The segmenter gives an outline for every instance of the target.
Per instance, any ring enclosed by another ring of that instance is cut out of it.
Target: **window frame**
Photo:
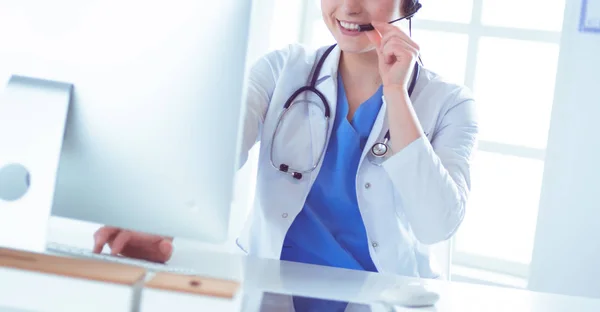
[[[453,22],[428,20],[415,18],[413,22],[413,31],[424,30],[438,32],[444,32],[467,35],[468,43],[465,74],[464,85],[470,89],[474,89],[477,64],[477,58],[479,51],[479,42],[482,37],[490,37],[506,39],[525,40],[523,41],[550,43],[560,45],[561,31],[553,31],[493,26],[482,25],[483,0],[473,0],[471,20],[468,24]],[[456,250],[456,243],[452,243],[452,265],[475,268],[524,278],[528,278],[529,265],[512,261],[483,256]],[[546,149],[529,147],[484,140],[479,140],[478,150],[493,153],[545,161]],[[456,236],[452,240],[457,240]]]

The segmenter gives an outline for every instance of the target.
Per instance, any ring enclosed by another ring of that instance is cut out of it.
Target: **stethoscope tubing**
[[[291,175],[294,179],[301,180],[305,174],[312,172],[318,167],[319,163],[323,158],[326,150],[326,145],[325,143],[318,156],[318,161],[313,164],[311,168],[303,170],[294,169],[283,163],[277,166],[274,161],[274,152],[273,145],[280,128],[282,120],[289,112],[293,105],[296,98],[301,94],[305,92],[311,92],[317,95],[323,104],[325,123],[326,124],[324,137],[328,137],[331,126],[331,109],[329,103],[323,93],[316,88],[316,82],[326,59],[335,47],[337,43],[328,48],[319,60],[311,78],[311,82],[308,86],[304,86],[295,91],[287,100],[279,117],[271,139],[270,158],[271,165],[278,171]],[[370,158],[374,157],[380,162],[383,160],[389,151],[390,131],[388,129],[382,142],[377,142],[371,147],[370,154]],[[410,97],[415,89],[420,72],[420,66],[418,62],[415,62],[412,79],[408,91]],[[380,155],[376,155],[374,151],[379,146],[385,151]],[[375,163],[372,159],[371,162]]]

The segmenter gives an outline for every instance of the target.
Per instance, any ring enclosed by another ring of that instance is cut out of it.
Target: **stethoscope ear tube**
[[[292,105],[294,101],[298,96],[304,92],[311,92],[316,94],[320,99],[323,103],[327,103],[325,96],[318,90],[316,88],[309,86],[304,86],[294,92],[294,93],[288,100],[284,105],[284,110],[288,110]],[[324,105],[324,114],[326,118],[330,117],[331,113],[329,105]]]

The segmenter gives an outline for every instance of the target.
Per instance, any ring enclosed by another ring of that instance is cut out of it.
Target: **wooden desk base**
[[[166,273],[158,273],[145,284],[141,295],[140,312],[158,312],[167,311],[173,306],[173,302],[176,302],[178,311],[196,311],[200,308],[206,311],[217,311],[221,312],[236,311],[240,311],[241,307],[242,297],[240,283],[233,281],[212,278],[189,276]]]
[[[0,294],[8,300],[2,300],[3,306],[36,311],[117,311],[129,312],[138,308],[142,311],[168,311],[164,306],[176,302],[179,307],[185,301],[192,311],[206,307],[217,311],[239,311],[240,283],[233,281],[168,273],[157,273],[152,276],[143,268],[134,266],[95,260],[73,258],[0,248]]]

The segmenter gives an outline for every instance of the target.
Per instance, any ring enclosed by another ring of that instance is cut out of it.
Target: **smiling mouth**
[[[338,24],[344,29],[348,31],[354,31],[358,32],[360,29],[360,24],[337,20]]]

